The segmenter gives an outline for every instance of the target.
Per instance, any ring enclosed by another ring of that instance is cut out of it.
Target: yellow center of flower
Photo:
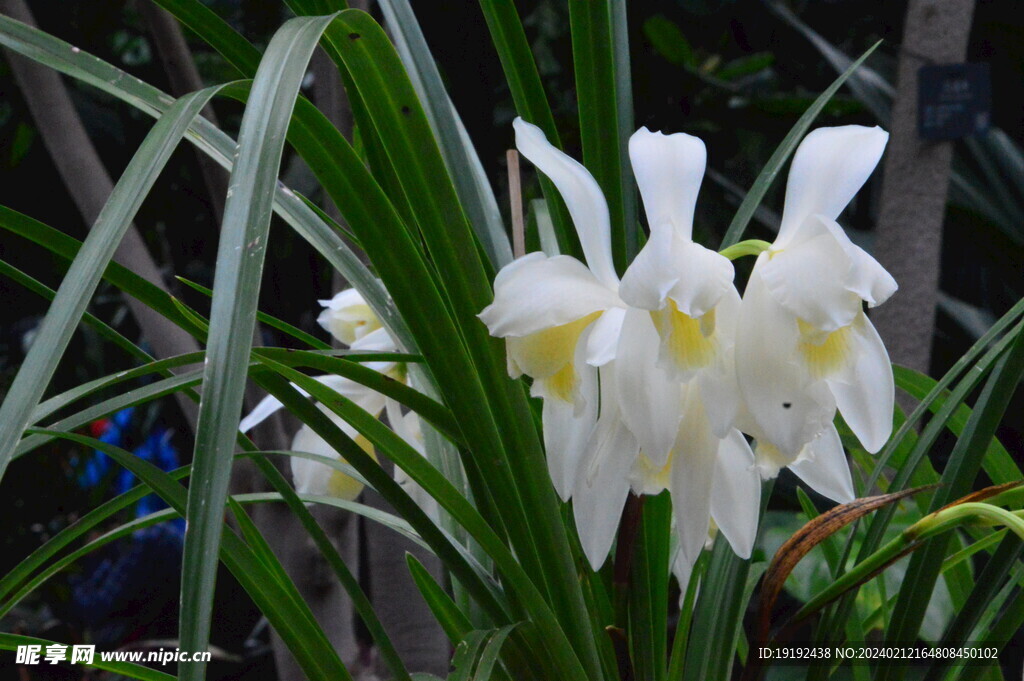
[[[330,476],[327,483],[328,494],[338,498],[350,501],[356,499],[364,488],[364,484],[347,474],[335,469],[330,469]],[[357,435],[354,440],[370,457],[377,461],[374,447],[363,435]]]
[[[368,304],[354,304],[332,312],[329,317],[330,331],[340,341],[348,345],[381,327],[381,323]]]
[[[669,454],[665,464],[659,468],[642,452],[638,456],[633,472],[634,480],[640,483],[640,492],[644,494],[656,495],[670,486],[672,462],[675,456],[674,448]]]
[[[799,349],[812,377],[816,379],[826,378],[845,368],[854,357],[851,325],[844,326],[832,332],[824,332],[798,318],[797,322],[800,336]]]
[[[652,319],[672,360],[679,369],[686,371],[707,367],[713,360],[718,347],[714,337],[715,325],[715,309],[711,310],[699,318],[692,317],[680,311],[673,300],[669,299],[667,307],[651,313]]]
[[[585,328],[600,316],[601,312],[595,312],[587,316],[569,323],[542,330],[524,337],[511,337],[507,339],[509,354],[519,370],[536,380],[545,382],[545,393],[553,397],[566,401],[572,401],[572,395],[577,383],[577,377],[574,365],[574,356],[579,338]]]

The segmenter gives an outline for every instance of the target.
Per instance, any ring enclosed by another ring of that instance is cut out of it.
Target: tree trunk
[[[917,133],[918,69],[930,63],[954,63],[964,61],[975,3],[971,0],[909,0],[898,70],[898,82],[891,123],[891,136],[886,157],[875,255],[896,279],[900,288],[891,300],[872,313],[872,318],[889,351],[892,361],[925,373],[929,371],[936,312],[943,224],[953,148],[952,142],[921,141]]]
[[[86,131],[65,87],[56,71],[10,51],[6,51],[9,63],[50,156],[84,220],[91,227],[112,192],[113,184]],[[189,334],[131,296],[126,296],[126,302],[156,357],[161,358],[198,351],[200,346]],[[168,290],[159,268],[150,255],[136,227],[131,225],[114,254],[114,260],[164,290]],[[24,0],[0,0],[0,12],[28,25],[36,26],[33,15]],[[186,419],[194,431],[198,413],[197,405],[181,393],[176,393],[176,399]],[[182,367],[175,371],[180,372],[192,367]]]

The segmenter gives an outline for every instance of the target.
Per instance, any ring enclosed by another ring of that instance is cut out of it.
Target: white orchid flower
[[[838,474],[837,459],[843,452],[830,426],[838,409],[868,452],[877,452],[891,435],[894,394],[893,376],[887,352],[863,310],[863,301],[872,307],[882,303],[896,291],[896,282],[871,256],[851,242],[835,220],[873,171],[886,145],[888,134],[878,127],[847,126],[817,129],[806,137],[795,154],[789,176],[781,228],[775,243],[759,256],[743,296],[736,346],[736,366],[741,391],[752,422],[747,430],[757,440],[757,462],[767,476],[788,464],[810,484],[830,488],[832,498],[842,501],[852,499],[852,486],[843,479],[821,479],[825,473]],[[815,461],[828,461],[819,468],[811,464]]]
[[[397,352],[398,346],[357,290],[353,288],[341,291],[331,299],[317,301],[326,308],[317,321],[339,341],[349,346],[349,350],[359,352]],[[342,377],[330,375],[313,377],[318,381],[347,397],[375,415],[379,414],[384,408],[384,399],[382,395]],[[267,396],[239,423],[239,431],[246,433],[284,406],[274,396]],[[362,363],[365,367],[404,381],[404,375],[400,364],[392,361],[375,361]],[[308,398],[308,393],[293,384],[294,388]]]
[[[480,314],[491,334],[506,339],[510,374],[514,377],[525,373],[534,379],[533,394],[544,398],[544,436],[552,482],[564,501],[573,496],[584,451],[591,454],[590,470],[594,470],[593,453],[621,435],[622,419],[633,440],[657,463],[664,465],[675,440],[681,415],[681,394],[678,380],[655,367],[653,355],[618,358],[617,378],[606,383],[617,386],[613,398],[620,407],[613,419],[613,407],[598,400],[598,379],[593,367],[605,367],[632,344],[631,337],[654,325],[647,311],[629,310],[619,295],[620,283],[612,262],[609,210],[599,185],[583,166],[551,145],[537,126],[515,119],[516,142],[520,152],[555,184],[567,205],[582,246],[587,265],[569,256],[548,257],[541,253],[531,253],[505,266],[495,279],[495,301]],[[661,288],[661,283],[644,280],[665,274],[662,270],[649,269],[634,275],[639,287]],[[604,427],[595,427],[600,402]],[[631,461],[620,462],[628,472]]]
[[[339,292],[329,300],[318,300],[319,304],[325,308],[318,317],[317,322],[337,340],[349,347],[368,334],[382,328],[381,322],[357,289],[349,288]]]
[[[620,293],[626,304],[651,311],[662,340],[660,355],[663,366],[676,372],[685,380],[714,363],[720,341],[716,332],[716,307],[725,299],[736,294],[733,286],[734,268],[727,258],[694,242],[692,236],[695,205],[706,166],[706,149],[701,139],[681,133],[666,135],[641,128],[629,140],[630,158],[650,226],[650,239],[623,276]]]
[[[754,456],[746,439],[738,429],[732,428],[724,438],[716,435],[707,415],[706,400],[697,381],[685,385],[683,416],[677,440],[670,457],[664,466],[656,468],[644,454],[637,458],[630,474],[634,493],[655,495],[667,489],[671,492],[676,530],[679,537],[679,559],[693,565],[708,539],[709,526],[720,530],[740,558],[750,558],[756,536],[760,509],[761,481],[754,463]]]
[[[318,301],[325,309],[317,320],[321,326],[353,351],[378,352],[397,352],[397,345],[357,289],[345,289],[329,300]],[[387,408],[394,431],[422,454],[423,449],[418,418],[413,412],[403,416],[398,405],[378,392],[344,377],[333,375],[321,375],[313,378],[348,399],[376,418]],[[338,497],[352,500],[363,490],[363,483],[322,463],[293,456],[291,464],[295,488],[300,492]],[[340,455],[305,423],[293,438],[292,450],[315,454],[340,460]],[[279,399],[268,395],[239,423],[239,430],[244,434],[283,407]],[[340,417],[321,405],[317,406],[354,441],[376,460],[372,444]],[[391,361],[364,362],[364,366],[404,382],[406,378],[401,364]],[[417,487],[409,492],[427,511],[436,513],[436,502]],[[396,479],[403,485],[404,474],[396,467]],[[310,397],[308,392],[292,384],[303,396]]]
[[[293,483],[297,492],[314,495],[335,497],[350,501],[355,500],[365,487],[363,482],[343,472],[318,461],[292,456],[290,458]],[[344,458],[308,425],[304,424],[294,436],[291,446],[291,451],[315,454],[346,463]],[[322,405],[317,405],[320,410],[361,448],[376,461],[377,458],[372,444],[339,416]]]
[[[614,354],[625,306],[618,295],[619,280],[613,265],[610,241],[610,220],[607,205],[597,182],[581,164],[550,145],[539,128],[517,118],[514,123],[518,150],[556,185],[566,204],[577,231],[587,264],[569,256],[548,257],[539,252],[520,257],[500,270],[494,282],[495,301],[479,314],[492,335],[506,339],[509,373],[513,378],[525,373],[533,379],[532,394],[544,398],[544,436],[549,468],[555,488],[564,500],[571,496],[580,459],[596,422],[598,401],[596,371],[587,361],[606,360]],[[602,344],[610,339],[610,347]]]

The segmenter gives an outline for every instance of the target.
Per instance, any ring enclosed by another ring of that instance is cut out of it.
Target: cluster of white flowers
[[[533,395],[543,398],[544,439],[551,478],[561,498],[573,501],[576,524],[587,559],[596,570],[609,554],[627,495],[671,492],[679,543],[676,572],[686,574],[708,540],[709,528],[717,527],[740,557],[750,556],[756,535],[760,501],[760,481],[787,467],[814,489],[835,501],[851,501],[855,495],[843,448],[833,423],[837,408],[867,451],[876,452],[891,434],[894,390],[889,356],[862,308],[882,303],[897,289],[894,280],[872,257],[852,243],[835,220],[877,165],[889,135],[881,129],[853,126],[818,129],[807,136],[795,154],[788,181],[784,213],[778,238],[757,260],[742,299],[735,288],[732,262],[692,240],[694,209],[707,162],[704,143],[686,134],[665,135],[642,128],[630,138],[629,153],[650,228],[650,239],[620,279],[613,267],[608,206],[596,181],[583,166],[551,145],[537,127],[517,118],[514,124],[518,150],[554,183],[564,199],[579,236],[586,264],[566,255],[527,254],[504,267],[495,278],[495,301],[479,315],[493,336],[506,338],[510,375],[531,377]]]
[[[397,344],[359,292],[354,289],[344,289],[331,299],[317,301],[324,309],[316,321],[335,339],[355,352],[398,352]],[[424,454],[423,436],[418,416],[413,412],[403,413],[398,403],[363,385],[342,376],[325,375],[314,377],[376,418],[385,412],[393,430],[418,452]],[[291,466],[294,486],[299,493],[353,500],[364,490],[363,482],[313,459],[291,457]],[[291,451],[312,454],[338,461],[344,461],[337,451],[307,425],[303,424],[294,437],[291,446]],[[428,514],[437,517],[437,503],[400,469],[396,467],[394,477]],[[267,396],[238,425],[241,432],[247,432],[283,406],[275,397]],[[373,445],[353,427],[323,405],[318,405],[330,420],[372,457],[376,459]],[[402,382],[406,381],[406,372],[398,363],[390,361],[370,361],[363,365]]]

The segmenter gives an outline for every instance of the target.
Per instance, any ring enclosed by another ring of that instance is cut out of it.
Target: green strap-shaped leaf
[[[527,121],[541,128],[548,140],[556,147],[561,148],[559,135],[538,70],[513,0],[480,0],[480,5],[504,72],[518,114]],[[556,188],[546,177],[540,176],[539,180],[546,200],[551,208],[551,215],[561,253],[582,259],[582,253],[576,233],[564,204]]]
[[[142,202],[190,124],[219,88],[209,88],[178,100],[152,128],[114,188],[84,243],[82,248],[62,282],[31,347],[0,408],[0,479],[13,456],[15,446],[45,390],[107,266]]]
[[[0,15],[0,44],[111,95],[152,116],[159,117],[175,101],[170,96],[84,51],[34,28]],[[274,191],[274,209],[361,293],[383,323],[406,350],[415,351],[415,344],[380,282],[332,229],[327,225],[295,194],[282,185]],[[229,171],[234,165],[237,145],[231,138],[200,116],[189,127],[189,140]],[[248,75],[254,74],[259,52],[214,15],[218,41],[210,43],[224,54],[235,59],[232,64]],[[307,115],[298,117],[295,133],[305,140],[323,138],[325,134],[340,135],[308,101],[302,97],[299,110]],[[179,5],[188,6],[190,23],[205,39],[209,36],[202,32],[211,13],[194,0],[179,0],[173,4],[175,11],[184,11]],[[249,90],[230,85],[225,87],[224,93],[244,100]],[[321,124],[319,128],[309,129],[310,122]]]
[[[321,35],[334,17],[291,19],[274,35],[256,75],[239,131],[239,155],[231,174],[218,250],[203,387],[193,459],[193,474],[189,489],[182,573],[180,639],[183,649],[206,650],[209,640],[218,554],[223,528],[223,513],[247,375],[261,277],[268,239],[273,198],[287,129],[306,67]],[[205,662],[182,663],[179,674],[184,681],[198,681],[205,676]]]
[[[294,598],[294,584],[281,582],[282,575],[266,565],[253,550],[231,530],[223,534],[223,543],[214,547],[214,558],[220,557],[266,616],[310,679],[318,681],[352,681],[351,677],[304,601]],[[119,465],[127,469],[148,486],[179,514],[184,514],[186,507],[186,490],[160,469],[123,449],[90,437],[69,433],[46,431],[49,435],[67,440],[92,449],[98,449],[109,456]],[[181,649],[193,651],[205,651],[207,647],[189,649],[182,640]],[[187,664],[182,662],[179,666],[179,678]]]
[[[959,377],[970,370],[951,393],[946,402],[924,429],[909,453],[904,459],[891,483],[891,490],[903,489],[907,486],[920,462],[957,409],[981,380],[1015,335],[1021,332],[1022,327],[1018,326],[1001,340],[994,342],[1024,314],[1024,300],[1017,303],[962,355],[947,372],[931,389],[901,425],[878,455],[875,467],[866,484],[867,489],[872,489],[885,468],[912,435],[912,430],[932,406]],[[885,509],[875,514],[862,543],[858,559],[864,559],[878,549],[893,514],[892,509]],[[819,629],[819,640],[828,641],[843,627],[852,607],[856,593],[855,589],[843,597],[830,616],[825,617]],[[852,533],[845,546],[840,565],[844,565],[853,548],[854,538]]]
[[[1017,333],[1015,339],[993,368],[978,400],[963,435],[959,438],[940,479],[945,484],[936,491],[930,510],[934,511],[969,492],[976,476],[987,448],[1024,374],[1024,333]],[[949,545],[948,538],[932,541],[912,556],[887,631],[886,642],[915,640]],[[890,681],[902,678],[903,671],[895,665],[881,668],[877,677],[881,681]]]
[[[381,0],[380,6],[411,81],[415,88],[438,142],[447,167],[469,220],[488,255],[494,268],[498,269],[512,260],[512,252],[496,200],[483,167],[459,115],[450,99],[434,60],[408,0]]]
[[[473,628],[472,623],[430,573],[412,553],[406,553],[406,561],[414,582],[435,618],[438,622],[453,645],[458,643]]]
[[[617,271],[622,274],[628,265],[627,233],[636,229],[636,214],[628,215],[626,196],[632,193],[632,177],[626,162],[628,133],[620,120],[625,102],[620,87],[624,79],[628,81],[628,72],[621,78],[618,72],[621,65],[617,42],[626,38],[613,26],[613,0],[569,0],[569,7],[576,89],[584,164],[599,184],[607,201],[611,219],[612,251]],[[628,60],[628,47],[625,52]]]

